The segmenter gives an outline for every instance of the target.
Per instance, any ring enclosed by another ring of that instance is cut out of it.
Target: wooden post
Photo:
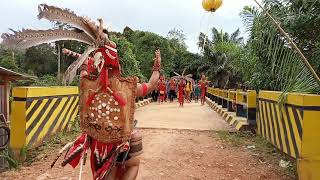
[[[60,68],[61,64],[60,65],[61,61],[60,48],[60,45],[57,45],[57,49],[58,59],[58,68],[57,77],[59,81],[60,79],[60,72],[61,74],[60,70],[61,66]]]

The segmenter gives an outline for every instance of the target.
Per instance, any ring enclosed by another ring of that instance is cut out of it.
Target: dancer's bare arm
[[[156,50],[155,54],[156,58],[154,59],[154,63],[153,72],[150,78],[148,83],[144,83],[142,84],[138,83],[137,86],[137,90],[136,95],[139,96],[144,96],[148,94],[153,91],[156,87],[157,84],[159,80],[160,73],[161,57],[160,50]]]

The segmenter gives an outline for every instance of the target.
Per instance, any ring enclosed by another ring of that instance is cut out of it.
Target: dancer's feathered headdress
[[[189,81],[193,83],[194,83],[194,80],[192,78],[193,75],[191,74],[185,75],[186,69],[184,69],[181,75],[179,73],[175,72],[173,73],[177,75],[172,77],[174,79],[181,79]]]
[[[114,48],[115,44],[109,40],[108,36],[105,32],[102,19],[98,19],[98,24],[90,20],[89,18],[76,15],[75,13],[67,9],[62,9],[57,7],[51,6],[44,4],[38,6],[39,13],[38,16],[39,20],[43,18],[53,22],[58,22],[66,25],[74,29],[59,29],[37,30],[24,29],[20,31],[15,31],[11,29],[9,30],[13,31],[13,34],[4,33],[0,36],[3,40],[2,44],[7,48],[18,49],[24,49],[44,43],[48,43],[57,41],[62,40],[73,40],[77,41],[82,42],[89,45],[85,53],[83,53],[79,60],[70,65],[65,74],[64,81],[71,82],[75,76],[77,70],[80,66],[86,59],[88,55],[99,47],[107,45],[113,46]]]

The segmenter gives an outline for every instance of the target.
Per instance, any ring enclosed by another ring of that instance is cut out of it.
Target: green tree
[[[211,40],[204,34],[200,32],[198,45],[201,50],[203,49],[203,55],[199,64],[198,72],[204,72],[214,84],[215,86],[223,88],[234,88],[242,83],[242,79],[239,73],[238,74],[239,70],[235,67],[239,67],[239,62],[243,55],[242,45],[243,43],[243,38],[239,37],[240,33],[239,29],[238,29],[230,35],[227,33],[222,31],[218,31],[214,26],[211,31]]]
[[[138,62],[134,53],[133,54],[134,45],[127,40],[124,36],[119,36],[113,35],[115,36],[111,36],[111,39],[117,44],[117,48],[119,53],[120,62],[123,75],[124,76],[138,76],[140,79],[145,80],[147,79],[142,75],[140,70],[139,67],[139,60]]]
[[[21,53],[18,53],[14,51],[8,50],[0,46],[0,66],[1,66],[8,69],[15,71],[20,71],[18,62],[19,63],[23,57],[22,58]]]
[[[14,71],[18,71],[19,69],[15,62],[13,57],[11,56],[3,56],[2,58],[1,56],[0,65],[1,66]]]
[[[56,75],[57,71],[57,56],[55,48],[52,45],[48,44],[43,44],[38,46],[32,47],[26,50],[25,59],[23,62],[22,66],[25,70],[32,71],[33,71],[36,76],[41,77],[47,74]]]

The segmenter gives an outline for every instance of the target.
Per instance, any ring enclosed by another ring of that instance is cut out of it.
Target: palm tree
[[[243,37],[239,37],[240,35],[240,30],[238,29],[230,35],[227,32],[219,31],[214,27],[211,30],[212,35],[210,40],[204,33],[200,33],[199,38],[199,43],[198,41],[199,48],[203,49],[203,54],[201,63],[198,69],[199,73],[205,72],[209,79],[213,82],[216,87],[227,88],[231,88],[231,83],[236,84],[235,79],[239,82],[239,78],[236,78],[236,75],[231,64],[231,60],[229,56],[222,51],[216,49],[217,46],[221,47],[223,46],[227,47],[231,44],[242,45],[243,41]]]
[[[240,35],[240,30],[239,28],[235,31],[229,35],[227,32],[219,31],[214,27],[213,27],[211,31],[212,33],[212,43],[225,42],[232,42],[238,44],[242,44],[244,39],[243,37],[239,37]]]

